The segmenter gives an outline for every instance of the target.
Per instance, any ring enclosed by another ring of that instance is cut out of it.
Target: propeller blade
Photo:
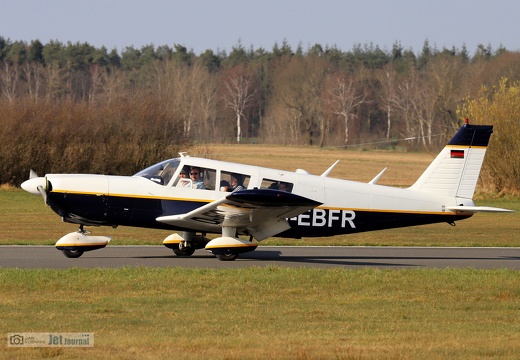
[[[30,169],[29,178],[30,179],[37,178],[38,176],[36,172],[32,169]]]
[[[41,195],[43,199],[45,204],[47,204],[47,193],[45,188],[44,190],[44,187],[40,185],[41,186],[37,186],[37,189]]]

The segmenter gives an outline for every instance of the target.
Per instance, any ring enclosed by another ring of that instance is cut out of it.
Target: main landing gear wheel
[[[80,250],[69,250],[63,249],[65,250],[61,250],[64,255],[68,258],[78,258],[83,255],[84,251]]]
[[[191,256],[195,252],[196,248],[195,246],[192,246],[191,242],[185,241],[181,241],[178,245],[178,247],[173,249],[173,251],[177,256],[182,257],[187,257]]]
[[[218,259],[221,261],[233,261],[237,259],[238,255],[237,253],[230,253],[228,254],[216,254],[217,259]]]
[[[187,257],[191,256],[195,252],[195,248],[193,247],[186,247],[188,248],[178,249],[173,249],[174,254],[180,257]]]

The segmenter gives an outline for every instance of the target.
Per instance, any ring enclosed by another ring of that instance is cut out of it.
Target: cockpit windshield
[[[161,185],[167,185],[177,169],[180,163],[180,158],[175,158],[173,159],[166,160],[151,166],[135,174],[134,176],[140,176],[148,179],[157,183]]]

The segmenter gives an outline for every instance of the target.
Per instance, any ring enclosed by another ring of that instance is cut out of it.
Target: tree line
[[[20,182],[27,167],[41,162],[45,172],[66,170],[132,173],[145,163],[161,157],[170,157],[190,144],[218,142],[251,142],[328,147],[349,147],[359,144],[372,147],[436,150],[452,135],[465,115],[457,112],[470,97],[478,97],[483,86],[494,87],[505,77],[511,85],[520,79],[520,53],[480,44],[471,56],[466,48],[437,49],[426,41],[418,54],[395,43],[389,51],[372,44],[356,45],[349,51],[317,44],[306,49],[299,46],[294,50],[284,41],[269,50],[244,46],[239,42],[230,52],[209,50],[196,54],[182,45],[127,47],[121,52],[94,47],[86,43],[32,42],[13,41],[0,37],[0,104],[2,152],[0,182]],[[482,123],[491,122],[495,119],[473,119]]]

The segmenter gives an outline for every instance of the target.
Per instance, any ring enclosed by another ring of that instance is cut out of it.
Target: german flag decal
[[[450,157],[452,158],[456,158],[463,159],[464,157],[464,150],[451,150]]]

